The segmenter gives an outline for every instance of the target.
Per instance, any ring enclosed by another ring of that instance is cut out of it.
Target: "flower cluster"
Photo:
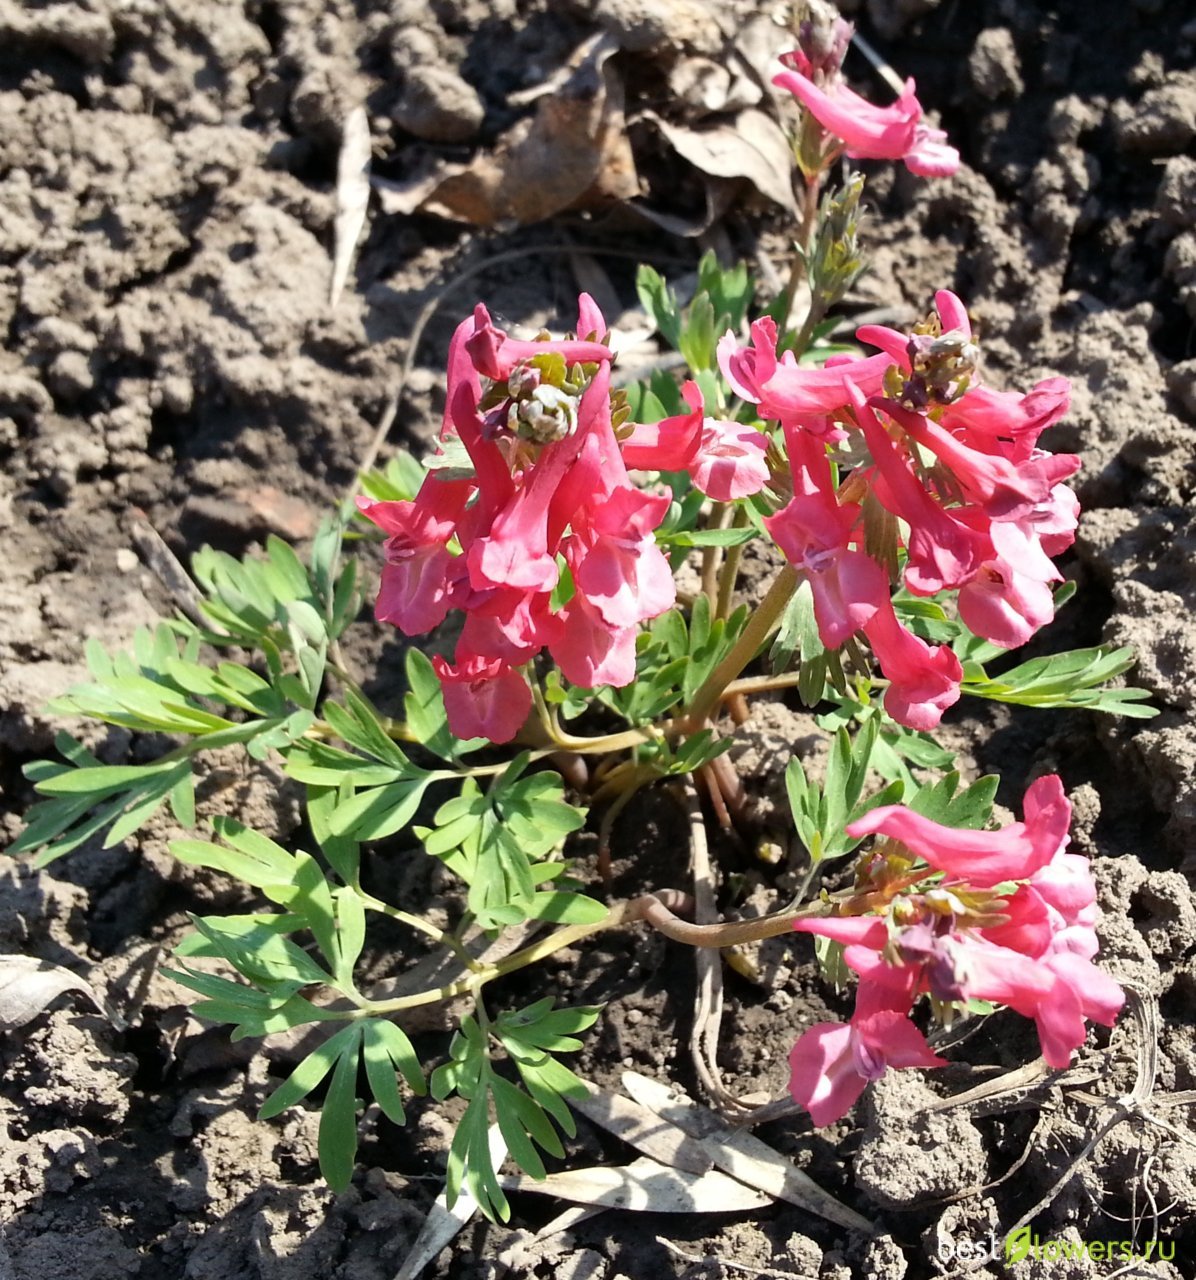
[[[956,173],[960,164],[959,151],[947,144],[945,132],[925,124],[913,79],[907,80],[897,101],[887,107],[877,107],[848,88],[841,75],[840,66],[853,32],[852,26],[839,17],[820,28],[818,24],[804,24],[798,48],[781,57],[786,69],[773,78],[773,84],[794,94],[824,135],[813,146],[823,169],[839,150],[850,158],[901,160],[917,176],[946,177]]]
[[[1020,646],[1054,615],[1052,584],[1061,578],[1051,559],[1073,542],[1079,504],[1064,480],[1079,468],[1079,458],[1038,449],[1038,437],[1067,411],[1070,384],[1063,378],[1047,379],[1025,396],[995,391],[978,383],[975,371],[978,355],[965,307],[953,293],[936,294],[937,313],[910,335],[879,326],[862,326],[856,336],[880,353],[862,358],[835,356],[821,368],[801,367],[788,353],[778,357],[776,326],[767,318],[755,322],[746,348],[729,332],[719,343],[719,365],[736,393],[783,426],[792,471],[793,499],[764,523],[786,556],[810,582],[821,640],[834,649],[862,630],[888,682],[884,707],[895,720],[916,730],[932,729],[959,695],[962,666],[950,647],[930,645],[901,625],[890,596],[891,568],[903,553],[902,581],[909,592],[922,597],[957,589],[959,614],[969,629],[1002,648]],[[853,468],[841,484],[835,474],[839,465]]]
[[[1066,852],[1071,810],[1057,775],[1033,782],[1024,800],[1025,819],[998,831],[965,831],[944,827],[902,806],[878,807],[848,827],[850,834],[885,836],[861,862],[854,894],[835,917],[797,920],[794,927],[844,944],[844,961],[861,979],[851,1022],[818,1024],[803,1034],[791,1053],[791,1094],[819,1126],[845,1115],[869,1082],[883,1075],[887,1067],[944,1066],[908,1015],[916,998],[926,993],[941,1013],[970,1000],[997,1002],[1035,1020],[1044,1059],[1051,1067],[1065,1068],[1084,1039],[1086,1018],[1111,1027],[1125,999],[1120,987],[1091,962],[1097,950],[1095,888],[1086,858]]]
[[[456,609],[464,619],[453,663],[435,658],[451,731],[461,739],[482,736],[499,743],[514,739],[532,708],[532,691],[518,668],[546,648],[566,678],[578,686],[627,685],[634,679],[637,626],[673,606],[676,593],[669,562],[653,539],[671,499],[632,485],[627,469],[688,470],[700,490],[724,501],[758,491],[768,479],[766,436],[752,428],[707,418],[697,385],[685,384],[688,412],[656,424],[618,429],[614,426],[605,320],[590,297],[579,298],[578,339],[516,341],[494,325],[484,305],[458,327],[451,344],[441,454],[413,501],[359,501],[360,510],[389,536],[375,616],[414,636],[431,631]]]

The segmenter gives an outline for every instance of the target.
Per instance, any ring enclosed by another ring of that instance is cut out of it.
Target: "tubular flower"
[[[944,177],[954,174],[960,166],[959,152],[946,143],[946,133],[923,123],[923,110],[916,96],[914,80],[908,79],[898,100],[887,107],[877,107],[855,93],[838,77],[822,88],[800,70],[787,69],[773,78],[773,84],[792,93],[827,132],[840,139],[847,156],[854,159],[902,160],[911,171],[919,176]]]
[[[510,742],[522,727],[532,707],[532,693],[525,679],[502,660],[474,654],[452,667],[440,656],[433,658],[433,667],[441,683],[449,727],[455,736],[462,739],[485,737],[496,743]]]
[[[358,501],[362,511],[388,535],[376,615],[412,635],[426,633],[457,609],[465,616],[452,665],[439,658],[435,664],[453,733],[508,742],[520,731],[532,706],[530,687],[516,668],[548,648],[574,683],[625,685],[635,676],[635,638],[638,625],[672,606],[676,594],[668,561],[653,539],[670,503],[633,487],[611,420],[610,351],[600,340],[607,326],[592,298],[580,296],[577,338],[516,341],[495,326],[483,305],[459,326],[450,345],[446,407],[441,436],[442,451],[462,450],[469,463],[463,478],[457,457],[430,471],[413,502]],[[740,441],[736,425],[712,423],[699,416],[691,428],[678,423],[676,433],[696,474],[708,475],[713,490],[753,491],[768,442]],[[571,581],[562,584],[562,566],[568,566]]]
[[[759,492],[768,482],[767,437],[750,425],[705,417],[702,391],[693,381],[687,381],[682,388],[682,394],[691,411],[651,424],[637,425],[621,444],[623,460],[627,467],[664,471],[687,471],[700,492],[718,501],[731,501]]]
[[[805,1033],[791,1054],[791,1093],[820,1126],[844,1116],[869,1082],[890,1067],[941,1065],[908,1017],[919,995],[931,995],[940,1011],[976,999],[1004,1004],[1035,1021],[1044,1058],[1053,1067],[1064,1068],[1084,1041],[1088,1019],[1111,1027],[1125,999],[1119,986],[1091,962],[1096,952],[1096,891],[1086,859],[1066,852],[1071,810],[1058,777],[1039,778],[1025,794],[1025,819],[998,831],[970,831],[944,827],[900,805],[876,809],[847,827],[851,835],[881,834],[889,842],[861,859],[852,903],[870,914],[801,919],[793,927],[843,944],[843,961],[860,977],[855,1014],[849,1023],[819,1024]]]
[[[854,359],[835,356],[821,369],[800,367],[789,353],[778,356],[776,326],[767,316],[751,326],[751,345],[741,347],[729,332],[718,345],[719,365],[736,392],[783,426],[791,473],[792,500],[764,522],[785,556],[810,582],[821,641],[832,650],[863,631],[889,684],[884,703],[891,717],[914,729],[931,728],[959,695],[962,668],[949,647],[929,645],[903,627],[890,605],[888,583],[900,573],[904,587],[918,597],[958,591],[958,616],[973,633],[1003,648],[1019,647],[1054,616],[1053,585],[1062,579],[1051,559],[1074,541],[1079,506],[1065,481],[1081,464],[1076,455],[1056,455],[1038,447],[1039,436],[1067,410],[1068,381],[1048,378],[1026,395],[993,391],[979,382],[979,352],[965,305],[953,292],[939,290],[933,313],[910,333],[875,325],[859,327],[856,338],[880,349],[878,354]]]

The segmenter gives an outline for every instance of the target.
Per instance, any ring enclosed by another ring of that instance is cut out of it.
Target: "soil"
[[[206,542],[240,554],[272,532],[302,542],[349,482],[383,411],[420,308],[458,271],[497,260],[443,306],[426,331],[390,442],[420,447],[440,417],[439,376],[451,324],[478,295],[512,323],[565,325],[579,283],[607,290],[608,315],[633,306],[635,256],[690,271],[702,246],[777,264],[786,244],[781,216],[752,192],[717,184],[720,216],[700,238],[683,239],[613,203],[481,233],[424,213],[373,216],[343,297],[328,307],[339,126],[352,105],[367,102],[378,174],[405,179],[430,154],[466,161],[528,111],[508,95],[550,77],[589,36],[606,31],[627,114],[658,108],[671,71],[719,51],[718,21],[700,0],[207,0],[0,1],[0,312],[6,341],[0,359],[0,588],[0,839],[12,839],[32,795],[18,767],[48,750],[58,724],[42,704],[80,677],[83,636],[117,647],[172,603],[134,551],[133,522],[149,522],[182,558]],[[1094,1035],[1076,1060],[1082,1083],[946,1110],[936,1103],[1036,1057],[1033,1030],[1011,1014],[971,1025],[944,1072],[891,1074],[841,1125],[817,1132],[789,1119],[759,1133],[877,1225],[869,1241],[784,1204],[752,1214],[679,1217],[610,1212],[542,1241],[533,1235],[556,1211],[538,1197],[517,1197],[509,1228],[474,1223],[426,1269],[428,1277],[601,1277],[767,1275],[919,1277],[957,1270],[944,1260],[950,1242],[1000,1235],[1042,1201],[1033,1225],[1042,1238],[1174,1241],[1174,1263],[1150,1263],[1140,1274],[1196,1275],[1196,1174],[1186,1110],[1167,1095],[1196,1088],[1196,721],[1196,72],[1196,25],[1187,6],[1150,0],[1073,5],[1047,0],[867,0],[854,6],[860,29],[940,117],[965,158],[955,180],[925,183],[884,165],[870,166],[868,242],[874,268],[849,302],[913,319],[941,286],[960,292],[981,324],[989,381],[1016,388],[1057,373],[1073,379],[1073,408],[1049,445],[1083,454],[1081,536],[1065,567],[1081,590],[1039,646],[1130,643],[1161,715],[1149,722],[966,705],[946,729],[976,770],[1002,772],[1001,803],[1015,808],[1029,778],[1056,769],[1076,798],[1076,846],[1093,857],[1102,892],[1102,963],[1161,1012],[1155,1100],[1084,1151],[1135,1081],[1136,1021]],[[128,1020],[121,1032],[68,999],[0,1043],[0,1279],[390,1279],[438,1190],[454,1113],[417,1105],[408,1131],[368,1118],[354,1186],[335,1198],[316,1174],[315,1118],[299,1108],[268,1124],[254,1114],[292,1045],[257,1047],[194,1021],[158,965],[194,910],[229,910],[246,899],[219,877],[177,866],[165,851],[172,827],[160,819],[113,851],[85,848],[43,873],[15,860],[0,867],[0,952],[27,952],[84,974]],[[694,979],[689,953],[627,931],[556,957],[510,992],[607,1004],[575,1067],[611,1087],[626,1066],[697,1089],[687,1049]],[[733,1092],[781,1097],[788,1049],[801,1028],[842,1004],[820,981],[808,946],[784,941],[759,958],[759,985],[728,971],[721,1068]],[[754,800],[751,833],[715,843],[728,906],[784,891],[786,874],[754,857],[757,837],[777,833],[785,758],[811,746],[811,717],[782,702],[758,705],[736,751]],[[616,893],[684,883],[682,812],[663,792],[639,799],[616,825]],[[230,756],[205,760],[204,803],[286,839],[300,823],[299,799],[280,775]],[[629,130],[652,165],[656,210],[692,225],[704,186],[685,162],[646,139],[642,122]],[[380,854],[373,872],[416,907],[451,906],[452,892],[415,849]],[[162,744],[92,727],[86,741],[108,762],[153,758]],[[627,1158],[619,1144],[582,1120],[570,1164]],[[392,672],[399,645],[365,622],[355,660]],[[1111,1263],[1025,1262],[1017,1275],[1102,1275]],[[848,67],[871,94],[884,91],[856,53]],[[433,1057],[447,1041],[433,1025],[419,1046]],[[595,836],[578,847],[592,871]]]

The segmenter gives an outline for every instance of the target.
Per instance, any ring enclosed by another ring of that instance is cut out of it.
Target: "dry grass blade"
[[[597,1166],[560,1172],[539,1180],[526,1175],[503,1176],[499,1180],[504,1190],[511,1192],[529,1192],[552,1196],[593,1207],[616,1208],[658,1213],[706,1213],[739,1212],[767,1207],[771,1200],[736,1180],[714,1170],[700,1175],[670,1168],[647,1157],[642,1157],[624,1167]]]
[[[593,1208],[580,1205],[575,1205],[568,1208],[554,1218],[535,1234],[534,1239],[539,1241],[573,1228],[585,1221],[597,1216],[606,1211],[604,1207]]]
[[[353,256],[366,219],[370,190],[369,170],[371,158],[371,142],[368,117],[364,106],[359,106],[352,109],[345,118],[338,160],[334,233],[334,258],[329,294],[329,307],[335,307],[347,280]]]
[[[713,1160],[698,1143],[650,1109],[622,1096],[591,1085],[589,1093],[583,1097],[569,1099],[571,1105],[594,1124],[598,1125],[651,1158],[671,1167],[695,1174],[705,1173],[713,1167]]]
[[[624,1087],[636,1100],[698,1141],[716,1165],[737,1180],[774,1198],[784,1200],[848,1229],[871,1233],[872,1227],[868,1220],[834,1198],[782,1155],[753,1135],[733,1127],[714,1112],[695,1103],[669,1086],[632,1072],[625,1072],[622,1078]]]
[[[128,524],[130,537],[143,562],[157,577],[181,612],[195,624],[220,633],[223,629],[205,616],[200,606],[203,597],[186,570],[154,527],[139,513],[135,513]]]
[[[414,1280],[445,1246],[449,1244],[477,1212],[477,1202],[466,1190],[462,1189],[452,1209],[448,1208],[444,1192],[434,1202],[409,1254],[393,1280]],[[506,1156],[507,1148],[496,1123],[489,1130],[490,1154],[493,1166],[497,1170]]]
[[[1061,1072],[1050,1069],[1042,1058],[977,1085],[972,1088],[929,1104],[927,1110],[934,1112],[944,1112],[966,1106],[975,1115],[993,1114],[1024,1107],[1031,1096],[1051,1087],[1065,1087],[1094,1082],[1099,1078],[1097,1073],[1085,1068],[1080,1068]]]
[[[1112,1106],[1112,1114],[1088,1140],[1042,1197],[1010,1227],[1007,1234],[1011,1234],[1026,1226],[1051,1205],[1080,1166],[1112,1130],[1126,1121],[1141,1119],[1188,1145],[1196,1146],[1196,1139],[1159,1117],[1149,1108],[1157,1075],[1159,1026],[1157,1001],[1126,986],[1127,1001],[1136,1033],[1135,1043],[1136,1075],[1134,1086],[1129,1093],[1116,1098],[1101,1098],[1074,1091],[1071,1096],[1095,1107]],[[982,1258],[962,1267],[952,1275],[968,1274],[984,1263]]]

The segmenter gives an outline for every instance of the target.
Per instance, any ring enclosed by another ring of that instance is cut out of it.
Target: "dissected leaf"
[[[456,1236],[478,1210],[479,1204],[467,1190],[462,1190],[449,1208],[447,1189],[434,1202],[422,1227],[394,1280],[413,1280]],[[498,1125],[490,1125],[487,1135],[490,1165],[496,1169],[506,1157],[506,1146]]]

